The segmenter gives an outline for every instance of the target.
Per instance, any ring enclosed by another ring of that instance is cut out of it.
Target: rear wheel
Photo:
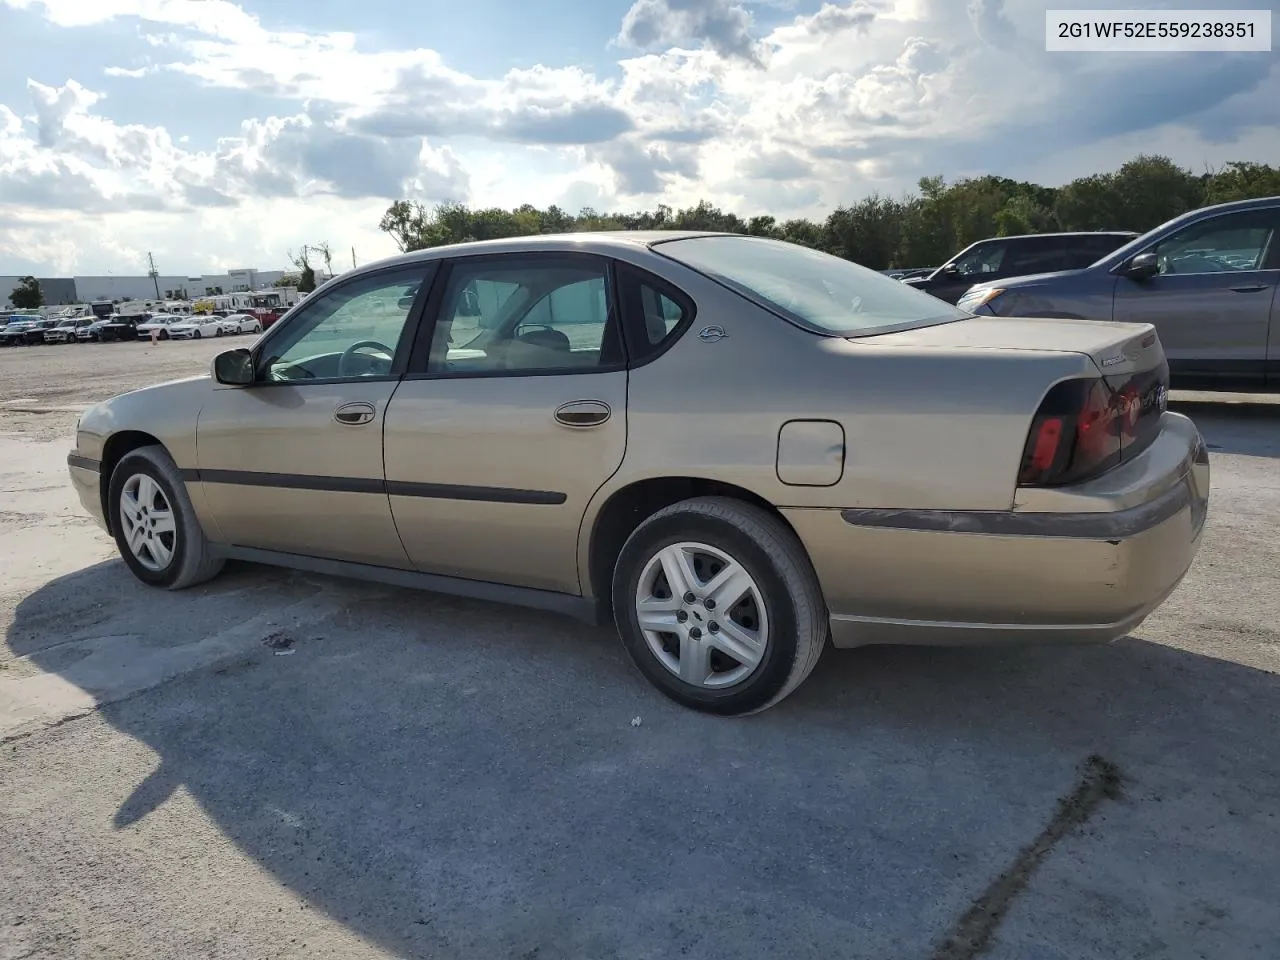
[[[727,498],[710,497],[687,500],[663,509],[643,522],[626,542],[616,564],[613,586],[614,613],[623,642],[637,667],[663,693],[685,706],[720,715],[740,715],[764,710],[792,692],[810,674],[825,644],[828,629],[825,605],[813,568],[796,536],[779,519],[757,506]]]
[[[223,334],[223,330],[221,326],[215,328],[215,337],[221,337]]]
[[[149,585],[170,589],[181,589],[208,580],[221,571],[224,560],[213,555],[176,466],[162,446],[154,445],[132,451],[123,457],[112,472],[108,495],[111,526],[122,558],[136,577]]]

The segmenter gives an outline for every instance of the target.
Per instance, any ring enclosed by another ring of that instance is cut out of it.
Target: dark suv
[[[979,314],[1152,323],[1155,327],[1169,362],[1173,387],[1214,390],[1280,390],[1280,196],[1209,206],[1174,218],[1084,269],[977,284],[960,299],[960,307]]]
[[[1086,267],[1137,237],[1138,233],[1125,231],[1052,233],[991,238],[972,244],[925,277],[910,278],[901,281],[953,304],[974,284],[1009,277]]]

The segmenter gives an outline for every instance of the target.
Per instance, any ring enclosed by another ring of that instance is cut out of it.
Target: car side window
[[[1111,253],[1134,238],[1121,235],[1100,235],[1086,240],[1084,251],[1090,258],[1084,266],[1090,265]]]
[[[1193,224],[1156,244],[1152,249],[1156,254],[1160,274],[1200,274],[1256,270],[1263,269],[1275,240],[1274,214],[1270,211],[1248,211],[1234,214],[1228,214]]]
[[[980,276],[984,274],[993,274],[1000,271],[1008,247],[1008,243],[988,243],[979,246],[954,262],[961,277]]]
[[[620,365],[623,359],[618,323],[612,309],[606,261],[588,257],[508,255],[477,260],[459,260],[452,265],[432,337],[427,366],[428,374],[461,376],[509,373],[565,373],[588,372]]]
[[[1044,237],[1045,238],[1029,238],[1010,245],[999,272],[1003,276],[1027,275],[1069,269],[1072,262],[1072,250],[1068,239]]]
[[[688,296],[666,282],[644,271],[626,264],[618,264],[618,272],[621,288],[621,300],[626,321],[628,355],[632,364],[641,363],[660,352],[687,327],[694,315],[694,305]]]
[[[373,274],[339,286],[308,299],[307,306],[292,319],[287,328],[266,342],[258,364],[259,378],[266,381],[309,382],[391,375],[393,357],[406,333],[408,321],[422,285],[434,275],[434,263]]]

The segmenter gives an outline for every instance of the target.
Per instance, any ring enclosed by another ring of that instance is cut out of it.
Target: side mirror
[[[1157,255],[1153,252],[1143,252],[1132,257],[1123,270],[1124,275],[1134,280],[1140,281],[1148,279],[1159,273],[1159,265]]]
[[[950,263],[942,266],[942,273],[948,277],[956,277],[960,276],[959,266],[954,263]]]
[[[215,355],[211,367],[212,376],[218,383],[231,386],[246,386],[254,383],[254,371],[251,351],[246,348],[238,348]]]

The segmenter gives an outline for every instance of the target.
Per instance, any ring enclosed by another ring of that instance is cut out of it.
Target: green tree
[[[20,278],[18,286],[13,289],[9,298],[14,308],[21,309],[36,309],[44,304],[43,292],[37,279],[33,276],[28,275]]]
[[[273,283],[273,287],[278,288],[292,287],[296,288],[301,281],[300,275],[295,273],[285,273]]]
[[[1011,236],[1054,231],[1057,227],[1057,221],[1051,209],[1038,202],[1035,197],[1028,193],[1020,193],[1009,198],[995,215],[996,235]]]
[[[34,310],[45,305],[45,293],[40,288],[40,281],[33,276],[25,276],[18,280],[18,284],[9,295],[9,302],[20,310]]]
[[[1205,202],[1211,204],[1275,196],[1280,196],[1280,169],[1267,164],[1233,161],[1208,177],[1205,189]]]
[[[312,248],[308,245],[303,245],[299,254],[295,255],[290,251],[289,255],[290,261],[300,270],[297,288],[300,293],[311,293],[317,288],[315,271],[310,262]]]
[[[838,208],[830,214],[822,229],[821,249],[876,270],[888,269],[894,259],[902,240],[903,218],[902,204],[898,201],[875,194],[851,206]]]

